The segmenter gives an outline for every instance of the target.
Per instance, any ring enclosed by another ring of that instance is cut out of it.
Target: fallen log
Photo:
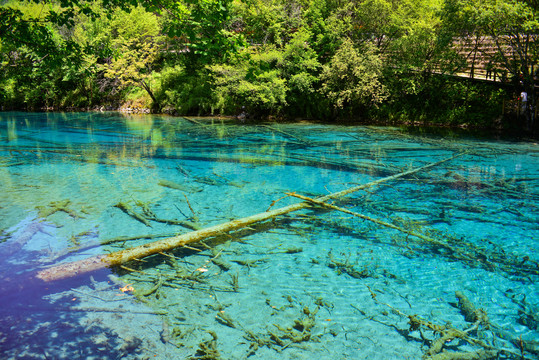
[[[324,202],[319,199],[315,199],[294,193],[285,193],[289,196],[292,196],[312,203],[322,207],[338,211],[393,229],[420,239],[427,243],[446,250],[445,255],[464,262],[469,265],[491,271],[495,268],[499,271],[503,271],[511,275],[521,274],[539,275],[539,268],[538,263],[528,258],[523,259],[504,251],[489,251],[483,246],[478,246],[459,238],[456,242],[454,237],[449,237],[446,233],[438,238],[405,228],[340,207]],[[485,262],[481,259],[489,259]],[[429,233],[433,233],[431,228]]]
[[[118,236],[118,237],[101,240],[90,241],[78,246],[65,249],[52,254],[45,259],[39,261],[44,264],[47,263],[49,264],[74,252],[79,252],[93,248],[114,243],[120,242],[124,243],[128,241],[144,239],[167,238],[177,235],[177,233],[169,233],[165,234],[150,234],[134,236]]]
[[[294,193],[287,193],[287,195],[291,196],[331,209],[352,215],[359,218],[370,221],[382,226],[397,230],[412,236],[417,237],[427,242],[435,244],[441,247],[446,248],[452,252],[457,251],[450,246],[450,245],[416,231],[406,229],[384,221],[377,219],[340,207],[324,202],[319,199],[315,199],[305,196]]]
[[[308,140],[302,137],[300,137],[289,132],[286,132],[284,131],[269,125],[261,125],[259,126],[264,127],[270,129],[271,131],[280,133],[290,138],[292,138],[299,141],[302,145],[310,145],[311,141]]]
[[[111,253],[96,256],[74,262],[57,265],[37,271],[36,277],[46,282],[63,279],[94,271],[108,267],[120,265],[136,259],[141,259],[148,256],[180,247],[228,232],[246,227],[255,223],[271,219],[275,217],[306,208],[311,206],[311,202],[301,202],[239,219],[191,232]],[[465,154],[459,153],[448,158],[390,176],[324,196],[316,199],[320,201],[339,198],[354,192],[376,186],[382,183],[403,177],[431,168]]]

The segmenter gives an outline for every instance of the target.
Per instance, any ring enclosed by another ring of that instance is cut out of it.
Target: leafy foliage
[[[287,89],[286,80],[282,78],[276,66],[282,59],[282,53],[274,48],[246,54],[238,58],[235,65],[217,65],[210,67],[214,77],[217,96],[217,105],[221,112],[230,112],[235,113],[246,112],[253,116],[258,116],[262,114],[277,114],[283,110],[286,105],[286,93]]]
[[[107,30],[115,35],[110,44],[115,56],[106,57],[106,62],[100,68],[104,73],[104,77],[115,80],[115,85],[120,89],[138,85],[145,90],[154,102],[154,106],[158,108],[158,102],[153,93],[150,79],[159,59],[163,38],[160,34],[160,27],[156,16],[148,13],[140,6],[128,12],[120,12],[114,16]]]
[[[326,94],[335,108],[342,109],[345,107],[349,109],[360,106],[367,107],[381,103],[386,97],[386,89],[380,81],[382,63],[380,57],[376,54],[374,46],[370,44],[366,44],[361,52],[355,48],[351,40],[346,39],[337,51],[328,65],[325,65],[321,75],[322,85],[322,92]]]
[[[179,114],[221,114],[282,117],[343,118],[372,118],[381,120],[487,124],[498,116],[501,103],[512,94],[495,86],[464,83],[448,76],[462,70],[467,62],[462,48],[482,39],[490,39],[498,49],[513,49],[493,52],[490,61],[503,69],[514,82],[533,92],[534,73],[539,59],[538,40],[539,20],[536,0],[350,0],[108,0],[43,2],[33,1],[4,1],[0,7],[0,104],[5,108],[85,108],[133,102]]]
[[[211,83],[212,79],[208,70],[205,68],[199,70],[195,73],[186,71],[182,66],[177,65],[173,67],[166,67],[158,74],[154,75],[156,84],[155,95],[159,103],[166,112],[177,114],[192,115],[213,114],[216,107],[216,100],[213,87]]]

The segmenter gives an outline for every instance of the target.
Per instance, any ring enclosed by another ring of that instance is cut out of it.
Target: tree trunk
[[[235,220],[203,229],[149,243],[108,254],[100,255],[86,259],[69,263],[57,265],[38,271],[35,277],[47,282],[71,277],[112,266],[120,265],[136,259],[141,259],[148,256],[180,247],[228,232],[246,227],[255,223],[271,219],[277,216],[300,210],[310,206],[310,202],[303,202]],[[376,186],[382,183],[413,174],[451,160],[464,154],[460,153],[451,157],[417,168],[347,189],[318,198],[315,200],[324,201],[342,197],[354,192]]]
[[[160,106],[153,92],[148,84],[143,80],[142,80],[140,81],[141,85],[144,89],[149,95],[153,102],[152,107],[154,109],[160,110]]]

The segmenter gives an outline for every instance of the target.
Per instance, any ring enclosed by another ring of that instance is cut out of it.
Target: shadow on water
[[[20,113],[0,117],[0,359],[185,359],[190,358],[263,359],[322,358],[349,359],[448,358],[450,352],[463,359],[485,350],[499,349],[499,359],[537,359],[537,355],[521,357],[526,343],[530,352],[537,351],[537,215],[539,177],[536,143],[475,140],[449,129],[411,129],[325,125],[247,125],[197,119],[146,117],[119,118],[105,114],[76,114],[41,117]],[[351,212],[311,208],[181,249],[130,262],[115,273],[107,271],[47,284],[32,275],[46,264],[72,262],[192,231],[194,224],[206,228],[299,202],[285,193],[293,193],[314,197],[376,182],[383,177],[391,179],[334,203]],[[454,307],[456,294],[465,293],[471,304],[489,317],[473,324],[463,316],[474,311]],[[400,176],[429,164],[439,164],[413,176]],[[462,338],[451,342],[441,332],[452,330]],[[429,343],[441,345],[432,355],[426,354]]]
[[[113,329],[103,324],[99,317],[91,316],[83,309],[76,307],[81,303],[80,299],[67,290],[83,285],[82,279],[75,279],[47,284],[31,276],[31,272],[21,266],[14,266],[4,262],[0,266],[4,275],[0,280],[0,295],[2,302],[0,309],[0,351],[3,359],[118,359],[136,355],[143,340],[133,337],[129,339],[120,337]],[[110,313],[106,315],[122,322],[122,314]],[[104,272],[95,275],[97,279],[106,277]],[[18,275],[4,276],[9,273]]]
[[[529,134],[524,133],[518,129],[497,129],[475,128],[467,128],[436,126],[418,126],[411,125],[407,126],[400,126],[399,128],[403,131],[411,135],[431,137],[437,137],[461,139],[472,139],[495,140],[516,141],[529,140]]]

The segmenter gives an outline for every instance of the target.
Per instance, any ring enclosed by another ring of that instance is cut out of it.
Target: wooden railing
[[[467,66],[455,75],[465,77],[481,80],[504,82],[508,81],[515,75],[509,73],[508,68],[502,65],[500,58],[504,58],[513,61],[517,61],[516,50],[511,45],[509,41],[504,41],[503,37],[497,44],[492,38],[485,36],[473,37],[459,38],[454,41],[454,47],[458,52],[467,62]],[[529,73],[534,75],[534,82],[536,87],[539,87],[539,78],[536,72],[537,68],[535,64],[530,64]],[[533,42],[528,44],[529,47],[534,45]]]

